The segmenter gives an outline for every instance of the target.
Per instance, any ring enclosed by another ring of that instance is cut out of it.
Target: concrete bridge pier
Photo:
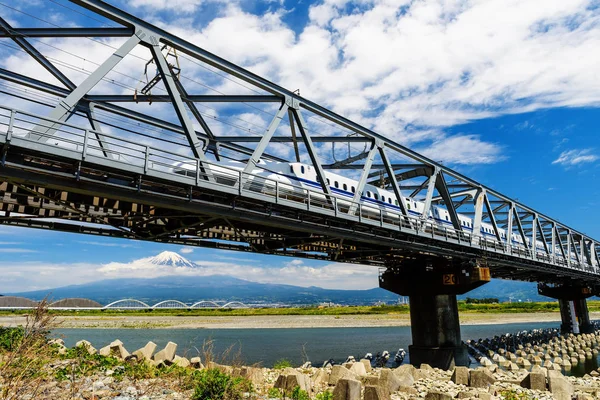
[[[478,266],[475,262],[466,264],[455,264],[445,258],[418,257],[413,259],[404,259],[382,271],[379,281],[380,287],[403,296],[409,296],[411,323],[412,343],[409,347],[410,363],[416,366],[425,363],[438,368],[449,369],[455,366],[469,366],[469,360],[466,346],[462,343],[458,310],[456,297],[490,281],[489,269]]]
[[[558,298],[561,317],[561,333],[590,333],[594,331],[593,325],[590,322],[589,313],[586,299],[592,296],[592,288],[584,286],[560,285],[551,286],[546,284],[541,283],[537,285],[539,294],[556,299]]]

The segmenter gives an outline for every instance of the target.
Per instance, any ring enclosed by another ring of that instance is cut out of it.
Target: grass
[[[49,311],[50,315],[59,316],[91,316],[95,317],[104,316],[108,317],[115,316],[168,316],[172,317],[183,316],[242,316],[315,315],[330,315],[334,316],[351,315],[368,315],[409,314],[409,305],[384,305],[380,306],[301,307],[278,308],[228,309],[163,310],[103,310],[83,310],[79,311],[53,310]],[[481,304],[467,304],[463,301],[458,301],[459,312],[470,313],[520,313],[543,312],[559,312],[558,302],[524,302]],[[0,315],[24,315],[30,313],[30,310],[3,311]],[[600,311],[600,301],[588,301],[589,312]]]

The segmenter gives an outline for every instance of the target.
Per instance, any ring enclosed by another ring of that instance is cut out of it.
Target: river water
[[[82,339],[90,341],[94,347],[100,348],[119,338],[130,352],[142,347],[149,341],[153,341],[160,348],[170,341],[178,343],[178,355],[190,357],[203,354],[203,342],[212,341],[214,354],[218,361],[231,348],[229,355],[223,362],[231,361],[233,357],[247,365],[259,364],[266,367],[272,367],[277,360],[287,359],[295,366],[301,365],[306,358],[312,362],[314,366],[319,366],[326,360],[332,358],[338,362],[343,362],[350,354],[359,359],[369,352],[375,354],[384,350],[389,351],[393,356],[399,348],[407,349],[412,340],[410,327],[355,327],[351,328],[292,328],[270,329],[59,329],[53,332],[55,336],[62,337],[69,348]],[[461,326],[462,340],[484,338],[502,334],[534,329],[559,328],[559,321],[545,323],[529,323]],[[409,361],[408,355],[404,362]]]

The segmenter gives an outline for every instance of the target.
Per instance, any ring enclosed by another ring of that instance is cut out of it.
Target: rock
[[[556,400],[571,400],[574,392],[573,387],[569,381],[563,376],[561,372],[552,370],[548,372],[548,384],[549,390],[552,394]]]
[[[387,390],[389,394],[396,391],[400,386],[409,386],[413,383],[403,385],[399,378],[389,369],[385,368],[380,371],[380,375],[379,379],[380,387]],[[410,375],[405,375],[406,377],[410,377]]]
[[[372,371],[372,368],[370,360],[365,359],[361,359],[360,361],[365,367],[366,372],[368,373]]]
[[[478,368],[478,369],[470,371],[469,380],[469,386],[477,388],[486,388],[496,382],[496,380],[488,369],[484,368]]]
[[[545,375],[541,372],[529,372],[525,377],[520,383],[520,386],[529,389],[542,391],[546,391],[546,380]]]
[[[190,364],[191,362],[192,367],[199,369],[203,369],[204,367],[201,361],[201,358],[199,357],[194,357],[190,359]]]
[[[594,397],[588,394],[579,393],[576,397],[576,400],[594,400]]]
[[[353,379],[342,378],[338,380],[333,391],[333,400],[361,400],[361,385],[360,381]]]
[[[262,369],[254,367],[249,367],[245,366],[240,368],[239,374],[240,376],[249,380],[254,384],[259,384],[264,382],[265,378],[264,374]],[[305,380],[308,381],[308,385],[310,386],[310,380],[309,376],[303,375]]]
[[[469,369],[466,367],[460,366],[455,367],[455,368],[451,378],[452,382],[456,384],[464,385],[468,386],[469,382]]]
[[[297,374],[280,375],[275,383],[274,387],[281,389],[287,394],[291,393],[296,386],[300,387],[300,389],[305,391],[310,394],[312,387],[311,388],[310,378],[304,374],[296,373]]]
[[[414,387],[410,386],[400,386],[397,391],[397,392],[401,393],[405,393],[411,395],[419,395],[419,392]]]
[[[326,369],[322,368],[318,368],[316,372],[311,378],[312,381],[315,386],[319,386],[323,384],[327,384],[329,380],[329,371]]]
[[[363,363],[360,362],[356,362],[352,364],[352,366],[348,369],[353,372],[359,377],[368,375],[367,374],[367,372]]]
[[[103,356],[107,356],[114,357],[120,359],[124,359],[130,355],[128,351],[123,347],[123,343],[119,340],[115,340],[107,346],[104,347],[99,350],[99,354]]]
[[[476,392],[471,391],[468,391],[464,392],[459,392],[456,397],[456,398],[461,399],[466,399],[475,398],[476,396]]]
[[[175,355],[172,361],[174,365],[176,365],[180,367],[185,368],[189,367],[191,363],[190,362],[187,358]]]
[[[163,361],[168,362],[172,362],[172,361],[175,356],[175,355],[177,348],[177,344],[173,342],[168,342],[164,349],[160,351],[153,355],[153,360],[157,362]]]
[[[339,379],[356,379],[357,377],[355,373],[344,367],[340,365],[334,365],[331,370],[328,383],[331,385],[336,385]]]
[[[390,400],[390,396],[388,392],[385,390],[378,386],[368,385],[369,386],[365,386],[364,395],[364,400]]]
[[[138,357],[138,360],[151,360],[154,352],[157,346],[154,342],[150,341],[145,345],[145,346],[133,352],[132,354]]]
[[[417,370],[413,365],[409,364],[405,364],[400,366],[393,370],[396,376],[400,376],[405,374],[409,374],[414,378],[412,379],[417,380],[417,374],[418,376]]]
[[[97,353],[98,352],[97,349],[95,349],[89,341],[85,340],[79,340],[75,345],[76,348],[81,347],[85,348],[88,353],[88,354],[93,355]]]
[[[454,397],[444,392],[436,391],[430,391],[425,395],[425,400],[452,400]]]

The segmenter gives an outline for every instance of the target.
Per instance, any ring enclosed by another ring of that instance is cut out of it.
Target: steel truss
[[[388,259],[412,252],[427,252],[449,257],[484,259],[497,277],[554,282],[570,279],[595,285],[600,279],[600,244],[588,236],[296,94],[100,0],[68,0],[119,27],[61,28],[16,28],[0,17],[0,36],[11,40],[50,73],[62,86],[0,68],[1,81],[12,86],[3,94],[31,102],[35,111],[20,110],[6,105],[0,107],[2,162],[0,173],[0,223],[92,234],[350,262],[383,265]],[[35,47],[36,38],[123,38],[124,42],[90,74],[77,84]],[[157,71],[156,82],[162,94],[95,93],[95,89],[135,49],[146,48]],[[188,88],[163,51],[170,48],[192,61],[251,88],[248,94],[209,94]],[[259,181],[252,173],[261,160],[304,163],[312,168],[321,190],[305,190],[302,198],[291,198],[280,185]],[[259,135],[220,133],[202,107],[209,105],[265,107],[258,110],[271,116]],[[367,184],[388,188],[399,201],[399,217],[366,211],[360,202]],[[325,170],[354,177],[358,182],[349,207],[326,181]],[[230,171],[231,179],[225,184],[216,172],[222,159],[232,159],[246,163],[242,172]],[[163,119],[145,109],[135,109],[141,102],[172,105],[176,120]],[[436,227],[427,220],[433,205],[441,205],[448,210],[447,228]],[[417,216],[410,209],[410,200],[423,201],[426,209]],[[56,103],[23,94],[24,87],[31,93],[58,98]],[[135,130],[110,121],[115,117],[140,126]],[[514,234],[521,238],[524,249],[505,240]],[[483,223],[493,227],[494,235],[479,235]],[[466,227],[458,217],[462,214],[472,219],[472,226]],[[278,145],[293,148],[286,156],[276,151]],[[190,174],[176,173],[175,165],[185,165]],[[164,133],[177,136],[185,140],[170,140]],[[340,159],[340,150],[346,145],[349,151]],[[39,106],[52,108],[43,116]]]

